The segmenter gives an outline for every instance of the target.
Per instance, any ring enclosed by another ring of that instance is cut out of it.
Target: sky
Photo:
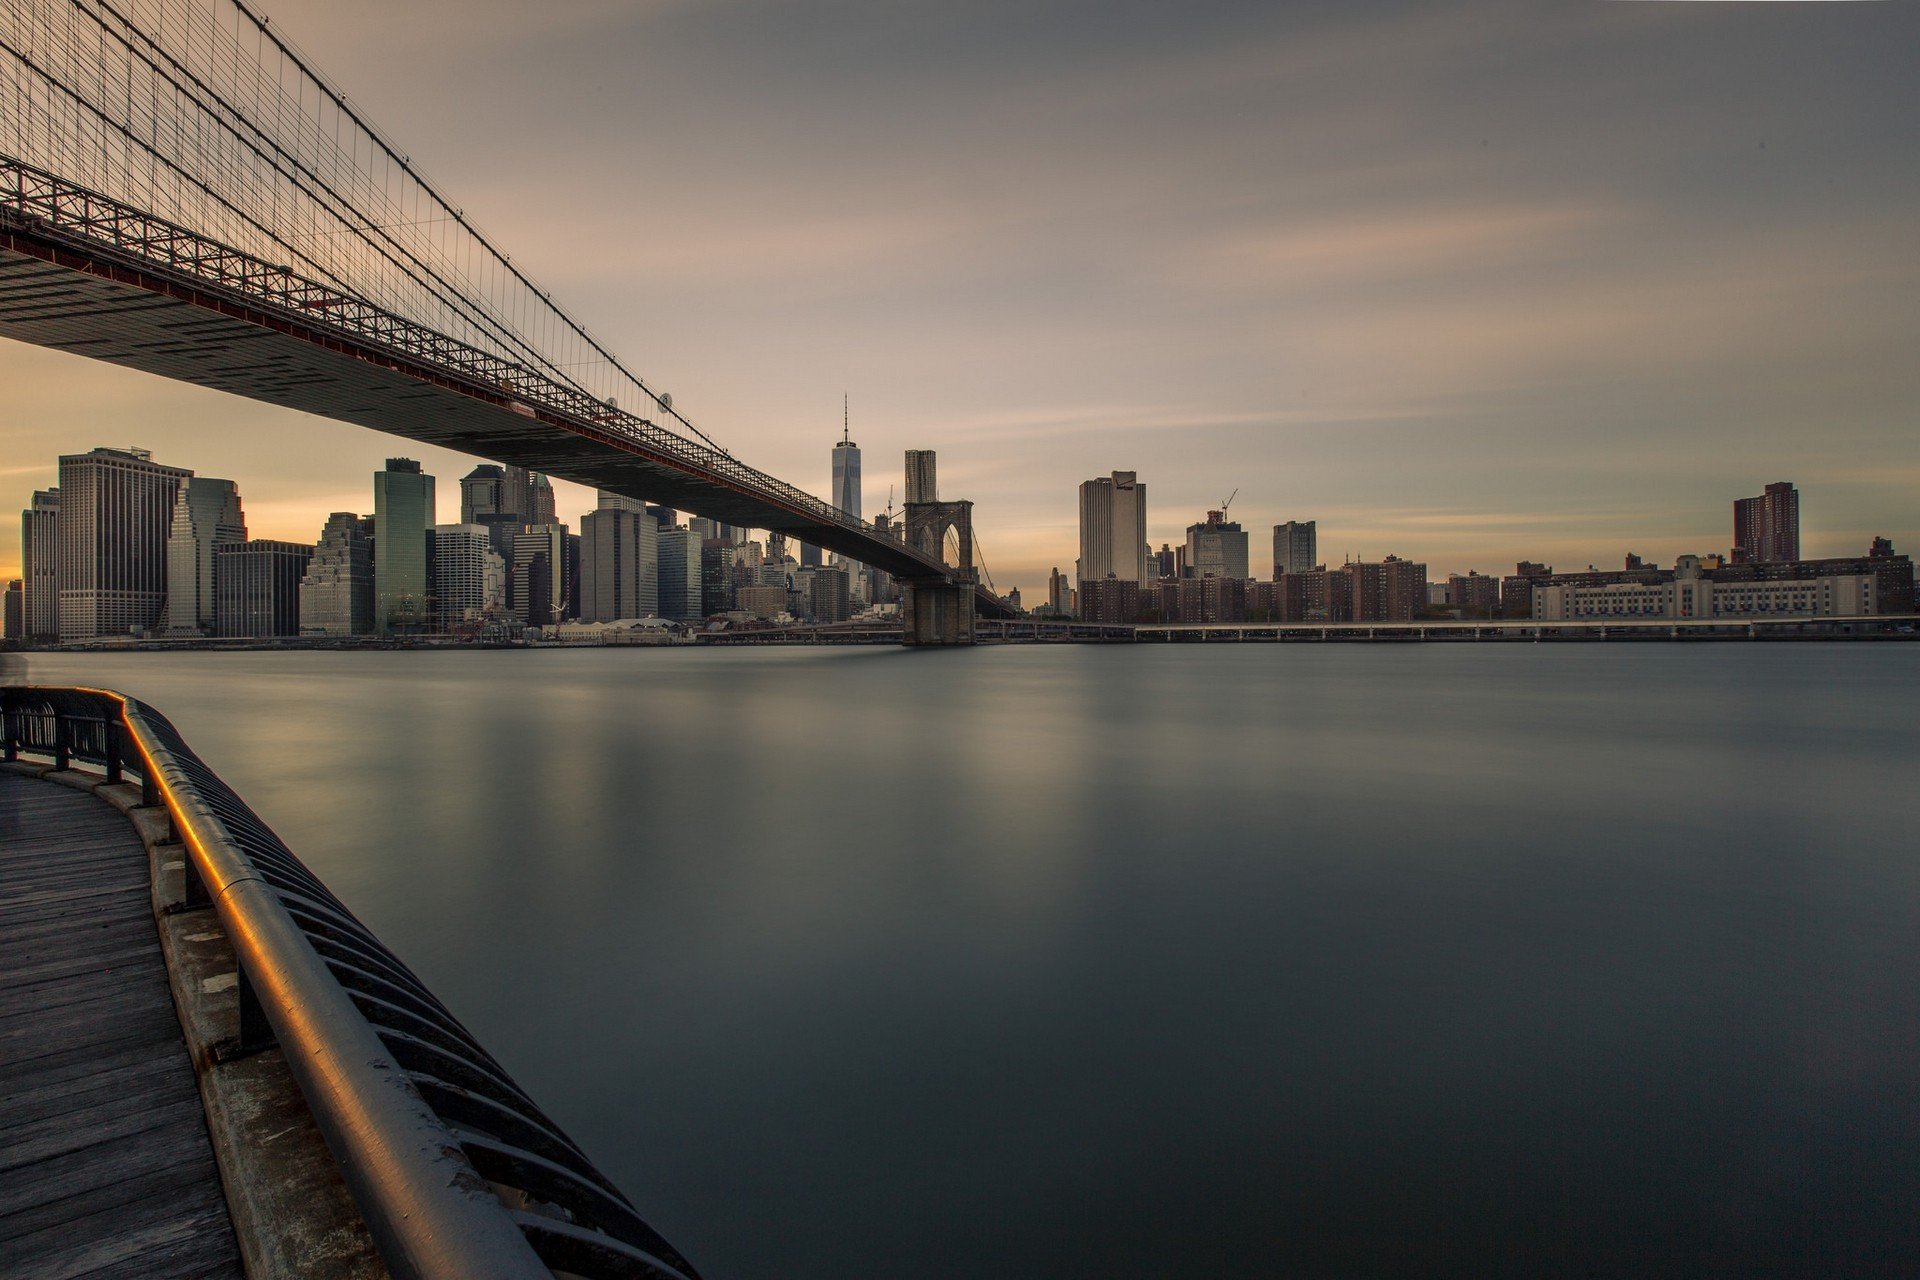
[[[1522,558],[1570,569],[1728,548],[1733,500],[1783,478],[1800,486],[1805,555],[1860,554],[1876,533],[1920,551],[1920,7],[1895,2],[1539,0],[1194,3],[878,0],[463,0],[266,0],[271,20],[551,294],[739,458],[824,495],[845,394],[864,459],[867,514],[885,505],[906,448],[938,449],[942,496],[972,498],[982,555],[997,586],[1033,595],[1077,554],[1077,484],[1120,469],[1147,483],[1150,542],[1172,541],[1230,494],[1264,576],[1274,522],[1317,519],[1322,560],[1402,555],[1446,572],[1507,572]],[[252,534],[313,541],[328,510],[371,510],[371,474],[389,454],[420,457],[440,479],[441,520],[457,520],[457,480],[473,462],[365,430],[0,340],[0,509],[54,482],[55,456],[110,443],[239,482]],[[0,521],[0,575],[18,574],[18,521]],[[560,485],[561,518],[578,519],[592,494]]]

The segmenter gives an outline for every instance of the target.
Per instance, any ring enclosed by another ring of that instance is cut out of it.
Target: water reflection
[[[1909,1208],[1920,1189],[1920,1006],[1912,949],[1920,908],[1910,837],[1920,675],[1910,646],[1017,649],[941,654],[842,651],[36,656],[34,678],[101,682],[150,699],[470,1025],[678,1245],[714,1276],[1901,1275],[1920,1244]]]

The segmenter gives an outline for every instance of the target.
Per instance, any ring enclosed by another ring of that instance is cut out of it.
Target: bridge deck
[[[192,1068],[174,1007],[151,904],[148,856],[130,822],[103,799],[30,776],[0,772],[0,1274],[46,1278],[77,1276],[236,1277],[243,1275]]]

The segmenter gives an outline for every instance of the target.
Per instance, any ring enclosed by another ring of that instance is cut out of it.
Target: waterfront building
[[[159,628],[165,619],[167,538],[180,483],[193,475],[190,470],[156,464],[145,449],[97,448],[86,454],[59,458],[59,511],[56,523],[57,552],[55,568],[59,639],[71,641],[149,633]]]
[[[570,593],[568,576],[571,558],[568,531],[565,525],[549,523],[527,527],[515,535],[512,569],[509,581],[509,612],[526,626],[547,626],[566,620]]]
[[[1291,623],[1306,622],[1335,623],[1352,621],[1358,576],[1350,564],[1331,569],[1320,566],[1301,572],[1282,573],[1273,580],[1271,596],[1260,596],[1274,621]]]
[[[1079,583],[1101,583],[1109,577],[1133,582],[1137,588],[1147,582],[1146,486],[1138,481],[1136,473],[1115,471],[1108,477],[1089,480],[1080,485],[1080,552],[1075,574]]]
[[[370,634],[374,625],[373,518],[349,512],[330,513],[299,586],[299,635],[340,637]]]
[[[581,539],[581,620],[591,622],[608,622],[653,616],[659,612],[658,555],[659,524],[647,514],[644,504],[602,491],[599,508],[583,517]]]
[[[1304,573],[1318,566],[1316,521],[1287,521],[1273,527],[1274,576],[1278,577],[1281,573]]]
[[[741,588],[737,594],[737,608],[760,619],[773,620],[788,609],[787,590],[784,586],[755,585]]]
[[[1239,523],[1226,521],[1224,511],[1208,511],[1204,522],[1189,526],[1187,530],[1186,561],[1190,576],[1196,579],[1210,577],[1243,580],[1249,576],[1249,539]]]
[[[1735,500],[1732,557],[1734,563],[1799,561],[1799,495],[1793,484],[1783,481],[1766,485],[1761,495]]]
[[[1717,563],[1711,557],[1681,556],[1671,571],[1648,566],[1632,571],[1548,575],[1534,579],[1531,616],[1542,621],[1566,620],[1821,617],[1860,617],[1910,613],[1914,608],[1913,571],[1910,557],[1894,554],[1882,539],[1867,556],[1798,561]]]
[[[851,615],[849,574],[843,566],[828,565],[816,568],[810,577],[811,617],[818,624],[845,623]]]
[[[1515,574],[1502,578],[1500,592],[1500,613],[1503,618],[1518,619],[1531,617],[1533,588],[1540,579],[1553,576],[1552,567],[1537,562],[1521,561],[1516,564]]]
[[[375,522],[375,629],[380,634],[423,630],[431,624],[431,580],[429,563],[428,532],[436,523],[435,477],[424,473],[419,462],[405,458],[388,458],[385,469],[374,474]]]
[[[657,541],[658,571],[658,603],[660,616],[677,621],[696,621],[704,619],[701,576],[702,544],[687,527],[659,531]]]
[[[21,554],[23,577],[23,638],[34,643],[55,642],[60,637],[57,583],[59,493],[58,488],[33,492],[29,507],[22,512]]]
[[[1389,555],[1381,562],[1354,562],[1344,565],[1351,595],[1348,619],[1354,622],[1409,621],[1425,613],[1427,606],[1427,565]]]
[[[266,539],[221,544],[214,549],[214,568],[216,632],[221,637],[244,638],[293,637],[300,633],[300,585],[315,549],[304,544]]]
[[[435,630],[446,631],[502,613],[505,609],[506,571],[504,560],[493,550],[490,530],[482,524],[436,525],[431,531],[433,582],[433,610]]]
[[[702,540],[700,548],[700,581],[701,617],[709,617],[733,610],[733,546],[727,541],[717,535]]]
[[[23,579],[12,579],[7,581],[4,594],[4,611],[0,618],[0,636],[9,641],[21,641],[25,640],[25,584]]]
[[[1445,603],[1473,616],[1493,617],[1501,610],[1501,583],[1499,579],[1470,570],[1466,575],[1454,574],[1449,576],[1445,589]]]
[[[1142,610],[1142,584],[1135,580],[1109,576],[1098,581],[1082,579],[1078,587],[1078,617],[1084,621],[1102,623],[1131,623],[1138,619]]]
[[[231,480],[192,476],[180,482],[171,519],[167,551],[167,632],[178,636],[209,635],[216,631],[215,548],[246,541],[246,527],[237,485]]]

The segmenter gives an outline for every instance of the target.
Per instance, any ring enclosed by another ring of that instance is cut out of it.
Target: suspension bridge
[[[0,11],[0,336],[110,362],[563,478],[739,526],[775,531],[886,571],[901,582],[904,642],[927,645],[971,643],[974,618],[1007,615],[975,565],[970,503],[911,493],[899,529],[880,529],[738,459],[559,306],[270,22],[241,0],[10,0]]]

